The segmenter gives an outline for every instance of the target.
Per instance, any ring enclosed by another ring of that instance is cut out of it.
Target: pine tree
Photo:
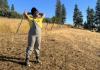
[[[12,13],[13,12],[15,11],[14,4],[12,4],[11,9]]]
[[[56,17],[54,15],[51,19],[52,23],[56,23]]]
[[[87,13],[87,21],[88,29],[93,30],[94,25],[95,27],[94,22],[94,17],[95,13],[94,15],[94,10],[89,8],[88,6]]]
[[[99,32],[100,30],[100,0],[97,0],[96,8],[95,19],[95,24],[97,25],[98,29]]]
[[[0,16],[5,16],[5,17],[10,15],[8,14],[9,12],[8,0],[0,0]]]
[[[59,0],[57,0],[56,7],[55,16],[57,20],[56,21],[57,23],[61,23],[62,19],[62,12],[61,1]]]
[[[77,18],[79,11],[79,10],[77,5],[75,5],[73,18],[74,25],[76,28],[78,21],[77,23]]]
[[[8,11],[9,9],[8,1],[7,0],[4,0],[5,2],[4,1],[5,7]]]
[[[62,24],[64,24],[66,17],[66,10],[64,4],[62,4]]]
[[[0,0],[0,9],[5,10],[9,10],[8,1],[6,0]]]
[[[81,10],[79,13],[79,21],[78,19],[79,23],[79,26],[82,26],[83,20],[83,16]]]
[[[77,27],[82,26],[83,20],[82,16],[83,18],[82,13],[80,10],[79,10],[77,5],[75,5],[73,18],[74,26],[75,27]]]
[[[87,29],[88,29],[88,25],[86,21],[84,23],[84,28]]]

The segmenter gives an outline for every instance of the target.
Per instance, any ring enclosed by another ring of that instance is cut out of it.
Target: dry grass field
[[[27,34],[29,27],[26,20],[24,20],[20,29],[18,33],[17,34],[15,33],[17,29],[18,25],[18,24],[20,21],[20,19],[16,19],[0,18],[0,70],[100,70],[100,33],[92,32],[85,30],[76,29],[70,28],[66,26],[62,26],[62,28],[57,28],[60,26],[58,25],[54,25],[54,28],[51,30],[52,25],[45,25],[47,29],[44,28],[42,32],[42,39],[41,52],[41,56],[42,64],[36,64],[32,61],[34,61],[34,51],[33,54],[31,56],[30,63],[31,61],[31,65],[30,67],[26,67],[24,66],[25,56],[25,52],[27,45]]]

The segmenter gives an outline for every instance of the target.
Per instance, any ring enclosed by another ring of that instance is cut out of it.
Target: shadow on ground
[[[25,60],[24,58],[19,58],[14,56],[10,56],[0,55],[0,61],[6,62],[5,61],[16,63],[21,65],[25,65],[24,59]]]

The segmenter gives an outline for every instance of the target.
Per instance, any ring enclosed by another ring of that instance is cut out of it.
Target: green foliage
[[[50,23],[51,23],[51,18],[44,18],[43,22]]]
[[[94,25],[94,17],[95,13],[94,15],[94,10],[89,8],[88,6],[87,13],[87,21],[88,29],[90,29],[90,30],[94,28],[92,28]]]
[[[82,26],[83,20],[82,12],[79,10],[77,5],[75,5],[73,18],[74,26],[74,27],[78,27],[79,29],[79,26]]]
[[[99,32],[100,30],[100,0],[97,0],[96,8],[95,19],[95,23],[97,26]]]
[[[5,6],[4,4],[5,7],[5,9],[6,7],[8,11],[9,9],[8,0],[4,0],[5,2],[4,1]]]
[[[15,11],[14,4],[12,4],[11,9],[11,11]]]
[[[84,28],[87,29],[88,29],[88,25],[86,21],[84,23]]]
[[[60,20],[61,19],[54,16],[51,18],[44,18],[43,22],[50,23],[58,23],[56,22]]]
[[[61,2],[60,0],[57,0],[56,7],[55,16],[58,18],[60,18],[62,13],[60,12],[62,11]]]
[[[0,9],[0,16],[2,16],[2,11]]]
[[[12,13],[10,14],[10,18],[21,18],[23,16],[18,13],[14,11],[13,11],[9,13]]]
[[[6,0],[0,0],[0,9],[5,10],[9,10],[8,1]]]
[[[62,23],[63,25],[66,19],[66,10],[64,4],[62,4]]]
[[[42,21],[44,22],[49,23],[55,23],[64,24],[66,17],[66,10],[64,5],[63,3],[62,5],[60,0],[57,0],[55,13],[55,14],[56,15],[51,18],[46,18]]]
[[[23,16],[21,15],[15,11],[14,5],[13,3],[11,7],[11,11],[10,14],[11,12],[10,18],[21,18]]]
[[[14,7],[14,3],[13,5],[12,3],[11,10],[9,9],[8,2],[7,0],[0,0],[0,16],[13,18],[21,18],[23,16],[19,14],[15,11]]]
[[[0,0],[0,16],[6,16],[7,15],[8,17],[9,6],[8,5],[8,1],[6,0]]]
[[[52,23],[56,23],[56,19],[57,20],[55,16],[54,15],[51,19]]]
[[[56,9],[55,13],[56,23],[64,24],[66,17],[66,10],[64,4],[62,4],[60,0],[57,0],[56,5]]]

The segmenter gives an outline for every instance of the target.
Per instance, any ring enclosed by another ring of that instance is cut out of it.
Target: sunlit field
[[[4,32],[3,33],[7,32],[10,33],[8,32],[16,33],[18,27],[21,21],[21,19],[17,19],[7,18],[2,18],[1,16],[0,21],[0,32]],[[21,24],[19,31],[19,33],[27,33],[29,29],[29,22],[28,21],[24,19]],[[51,24],[47,23],[43,23],[43,30],[46,30],[44,29],[48,30],[52,30],[54,28],[58,28],[64,26],[62,27],[67,27],[62,25],[63,26],[61,26],[54,23]]]
[[[30,68],[24,66],[25,56],[25,52],[27,45],[27,35],[29,28],[29,26],[27,20],[23,20],[23,21],[18,33],[16,33],[17,27],[18,29],[18,24],[20,23],[21,19],[16,19],[0,18],[0,70],[100,70],[100,33],[92,32],[91,32],[87,30],[75,29],[71,28],[66,25],[62,25],[52,24],[44,24],[44,27],[42,31],[42,36],[41,53],[41,57],[42,65],[38,64],[36,64],[33,62],[35,57],[34,55],[34,51],[33,54],[31,56],[30,62],[31,64]]]

